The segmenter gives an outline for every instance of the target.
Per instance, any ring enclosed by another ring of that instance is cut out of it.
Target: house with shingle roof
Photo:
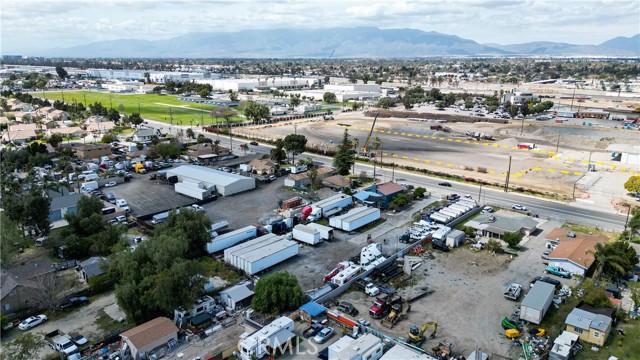
[[[564,229],[557,228],[548,233],[546,237],[548,240],[547,244],[553,244],[553,250],[548,256],[549,266],[558,266],[576,275],[584,276],[594,262],[595,258],[593,252],[597,243],[604,243],[608,242],[608,238],[603,235],[593,235],[568,231]]]
[[[368,196],[367,200],[362,200],[365,204],[368,201],[373,202],[373,205],[379,208],[383,209],[387,209],[394,198],[405,191],[404,187],[394,182],[387,182],[380,184],[375,184],[368,188],[364,189],[364,191]]]
[[[39,300],[44,287],[43,279],[54,274],[56,270],[52,262],[47,259],[33,261],[29,261],[9,269],[2,268],[0,276],[0,313],[7,314],[18,312],[38,305]]]
[[[566,326],[566,331],[577,334],[579,335],[579,339],[585,342],[601,346],[604,344],[612,328],[612,318],[604,315],[590,312],[582,309],[574,308],[567,317],[565,322]]]
[[[505,233],[514,233],[524,235],[528,235],[537,230],[538,222],[531,218],[526,216],[509,216],[498,213],[490,213],[486,214],[482,214],[464,224],[476,230],[479,235],[492,238],[501,239]]]
[[[147,359],[154,358],[153,355],[157,353],[159,355],[164,353],[166,348],[171,346],[172,342],[177,346],[177,335],[179,330],[171,320],[165,317],[158,317],[124,332],[120,334],[124,348],[126,343],[126,348],[125,353],[130,352],[131,358],[135,360],[140,359]]]

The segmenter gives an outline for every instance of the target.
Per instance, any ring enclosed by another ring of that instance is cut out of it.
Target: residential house
[[[42,292],[46,287],[49,278],[55,275],[56,269],[51,261],[46,259],[35,261],[29,261],[15,267],[8,269],[2,268],[0,278],[0,313],[4,314],[8,314],[17,312],[38,306],[40,301]]]
[[[46,106],[40,108],[35,111],[36,115],[39,116],[43,119],[49,119],[49,114],[55,110],[56,110],[54,107],[50,106]]]
[[[254,286],[251,282],[242,283],[220,292],[220,296],[223,303],[227,308],[235,310],[249,305],[254,294]]]
[[[492,238],[501,239],[505,233],[514,233],[522,235],[528,235],[537,230],[538,222],[531,218],[526,216],[510,216],[499,213],[489,213],[487,214],[481,214],[472,220],[468,221],[465,225],[474,229],[479,235]]]
[[[72,126],[74,127],[66,127],[52,128],[47,130],[47,136],[50,136],[54,134],[58,134],[62,136],[63,137],[81,137],[85,135],[86,131],[81,128],[77,126]]]
[[[49,220],[53,223],[64,219],[64,215],[68,213],[75,213],[77,210],[77,204],[83,195],[75,192],[71,193],[65,188],[61,187],[59,191],[49,190],[47,192],[51,201],[49,215]]]
[[[109,144],[79,144],[75,148],[76,155],[79,159],[83,160],[98,159],[103,156],[107,156],[112,154],[111,147]]]
[[[404,187],[396,183],[392,182],[386,182],[388,183],[375,184],[364,190],[370,193],[377,194],[378,196],[375,204],[373,205],[382,209],[387,209],[394,198],[405,191]]]
[[[87,124],[86,129],[88,131],[94,134],[98,135],[102,135],[108,133],[117,126],[116,125],[115,123],[111,121],[107,121],[103,122],[92,121]]]
[[[79,269],[81,277],[88,283],[92,277],[101,275],[105,273],[105,268],[107,264],[107,260],[104,258],[95,256],[83,261],[79,265]]]
[[[143,359],[150,359],[161,358],[167,353],[167,349],[170,349],[177,345],[177,335],[179,330],[171,320],[165,317],[159,317],[135,327],[120,334],[123,345],[126,344],[128,349],[124,352],[130,352],[130,358],[134,360]]]
[[[591,235],[582,233],[567,231],[566,229],[556,228],[548,233],[546,238],[550,238],[547,243],[553,250],[548,256],[549,265],[560,267],[575,275],[584,276],[595,261],[593,253],[596,244],[600,243],[605,244],[609,239],[603,235]]]
[[[138,142],[145,143],[150,142],[153,136],[159,136],[160,132],[159,130],[155,130],[150,128],[143,128],[139,129],[133,133],[132,138],[134,142]]]
[[[348,178],[341,175],[334,175],[326,178],[322,181],[322,185],[326,187],[330,188],[336,191],[341,191],[351,186],[352,181]]]
[[[268,159],[254,159],[248,163],[257,174],[262,175],[269,175],[273,174],[277,171],[278,165],[272,161]]]
[[[2,136],[2,140],[5,142],[12,142],[16,144],[23,144],[32,140],[37,137],[37,132],[38,128],[37,124],[10,124],[7,129]]]
[[[612,328],[612,318],[601,314],[594,313],[581,309],[575,308],[568,315],[565,322],[566,326],[566,331],[573,333],[578,334],[581,341],[601,346],[604,344]]]

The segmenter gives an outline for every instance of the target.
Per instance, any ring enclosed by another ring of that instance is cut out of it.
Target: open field
[[[105,92],[85,91],[78,91],[72,92],[68,91],[64,93],[64,98],[67,103],[71,103],[76,102],[85,104],[87,106],[96,102],[100,102],[106,107],[113,107],[122,113],[129,114],[140,111],[142,117],[146,119],[150,119],[172,124],[185,126],[194,124],[205,125],[224,121],[224,119],[216,118],[212,118],[210,111],[217,107],[212,105],[183,102],[174,96],[168,95],[146,94],[133,94],[129,95],[117,94],[113,94]],[[62,100],[63,96],[63,92],[44,92],[44,98],[51,100]],[[238,121],[244,118],[237,116],[231,121]]]

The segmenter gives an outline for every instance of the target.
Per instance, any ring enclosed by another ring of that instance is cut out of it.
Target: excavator
[[[410,328],[407,341],[406,342],[410,344],[417,344],[417,346],[421,346],[422,344],[427,338],[424,334],[429,327],[433,326],[433,332],[429,335],[429,339],[434,338],[437,330],[438,324],[437,322],[427,322],[419,329],[418,326],[414,325]]]
[[[375,157],[375,153],[374,152],[370,152],[369,145],[376,122],[379,115],[379,113],[376,113],[375,118],[374,118],[370,132],[366,140],[364,145],[361,150],[360,155],[363,156],[371,157]]]

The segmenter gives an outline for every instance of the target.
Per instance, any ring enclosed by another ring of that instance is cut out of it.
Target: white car
[[[490,206],[486,206],[482,209],[482,213],[489,213],[493,212],[493,208]]]
[[[511,207],[516,210],[527,211],[527,208],[524,206],[519,204],[515,204]]]
[[[112,181],[107,183],[103,186],[106,187],[113,187],[117,185],[118,184],[114,181]]]
[[[27,330],[37,326],[48,320],[47,316],[40,314],[42,315],[33,316],[26,319],[21,322],[18,326],[20,330]]]
[[[321,330],[313,339],[317,344],[321,344],[328,340],[328,339],[334,335],[334,329],[330,327],[326,327]]]
[[[203,209],[200,205],[194,204],[192,204],[191,207],[194,211],[199,212],[204,211],[204,207]]]

